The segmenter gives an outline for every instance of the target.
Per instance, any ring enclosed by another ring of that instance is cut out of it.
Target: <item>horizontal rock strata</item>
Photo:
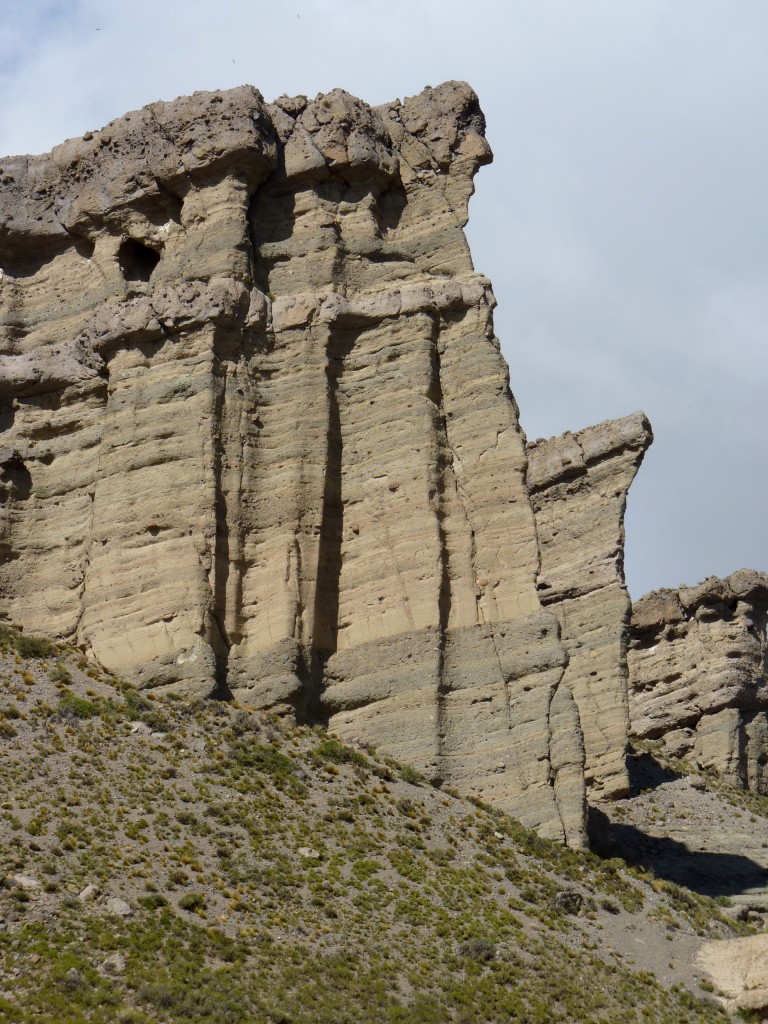
[[[631,730],[636,737],[659,741],[669,755],[693,760],[700,768],[715,770],[734,784],[768,794],[768,640],[765,633],[768,616],[768,575],[742,569],[723,580],[713,576],[697,586],[658,590],[645,595],[634,606],[628,656]]]
[[[491,159],[476,95],[463,83],[447,83],[405,101],[372,108],[343,92],[266,102],[250,87],[153,104],[41,156],[0,160],[0,614],[33,631],[74,641],[106,667],[148,686],[219,695],[329,723],[340,734],[375,743],[441,782],[503,806],[545,834],[579,846],[585,841],[584,731],[590,780],[598,793],[622,792],[626,709],[621,631],[627,614],[620,567],[624,495],[650,436],[641,416],[531,448],[531,467],[492,322],[493,297],[488,280],[474,272],[464,232],[474,173]]]

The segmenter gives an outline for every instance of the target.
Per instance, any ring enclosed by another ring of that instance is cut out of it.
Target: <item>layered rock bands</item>
[[[653,591],[639,600],[634,606],[629,654],[631,729],[636,737],[658,741],[668,755],[688,759],[703,769],[715,770],[733,784],[768,794],[768,574],[741,569],[722,580],[713,576],[697,586]]]
[[[407,100],[373,109],[343,92],[266,102],[250,87],[152,105],[42,156],[0,160],[0,494],[0,614],[33,631],[74,641],[104,666],[151,687],[222,696],[328,723],[341,735],[374,743],[446,784],[500,805],[548,835],[578,846],[585,841],[585,780],[596,798],[626,792],[627,703],[625,650],[628,604],[621,565],[625,494],[652,435],[642,415],[527,447],[492,323],[493,297],[488,280],[474,272],[463,229],[475,171],[491,159],[477,98],[463,83],[448,83]]]

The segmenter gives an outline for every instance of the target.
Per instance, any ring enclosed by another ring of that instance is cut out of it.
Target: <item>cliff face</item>
[[[631,729],[636,736],[660,741],[668,755],[692,759],[702,768],[715,770],[732,783],[768,794],[768,640],[765,633],[768,616],[768,575],[743,569],[724,579],[710,578],[698,586],[651,592],[635,603],[628,656]]]
[[[464,83],[447,83],[405,101],[372,109],[344,92],[266,102],[250,87],[152,105],[42,156],[0,160],[0,446],[0,613],[30,630],[73,640],[108,668],[146,685],[206,695],[231,693],[253,707],[287,709],[380,746],[439,780],[498,804],[546,834],[580,846],[585,838],[584,734],[589,779],[597,795],[623,792],[626,713],[624,651],[627,605],[621,570],[622,517],[627,489],[651,434],[638,416],[533,447],[530,485],[525,441],[492,324],[493,297],[488,280],[474,272],[463,229],[475,171],[491,159],[477,98]]]
[[[592,802],[627,796],[629,787],[625,753],[628,724],[626,649],[631,606],[623,575],[624,527],[627,494],[652,438],[650,424],[641,412],[627,417],[530,445],[528,483],[537,524],[541,557],[538,590],[542,604],[556,612],[568,658],[563,683],[570,689],[578,706],[585,744],[585,778]]]

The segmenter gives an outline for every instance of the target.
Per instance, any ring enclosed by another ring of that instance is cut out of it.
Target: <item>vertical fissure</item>
[[[314,721],[323,720],[322,693],[325,682],[325,666],[337,649],[344,518],[343,479],[344,444],[340,390],[348,356],[354,347],[360,332],[335,326],[330,329],[327,341],[325,366],[328,416],[326,459],[320,528],[317,552],[317,570],[314,601],[312,637],[304,676],[305,690],[305,714]]]
[[[452,460],[448,441],[441,375],[441,361],[439,349],[439,323],[433,319],[431,397],[435,407],[435,428],[437,444],[436,503],[436,518],[438,531],[439,553],[438,630],[438,653],[435,719],[435,744],[436,766],[434,782],[440,784],[447,782],[445,754],[448,719],[447,696],[449,689],[446,664],[449,624],[453,597],[452,593],[450,553],[445,523],[447,513],[446,504],[447,477]]]
[[[94,538],[94,519],[97,493],[101,475],[101,465],[104,452],[104,438],[110,397],[109,364],[105,361],[103,382],[96,386],[100,392],[103,388],[104,403],[103,401],[104,420],[96,450],[96,457],[92,480],[88,492],[89,505],[87,534],[84,542],[82,556],[80,561],[82,578],[77,612],[72,634],[75,642],[79,643],[81,639],[80,634],[81,627],[85,612],[88,583],[93,552]]]
[[[564,819],[558,792],[558,786],[560,770],[560,766],[553,763],[553,751],[556,747],[555,736],[556,724],[553,717],[557,714],[557,702],[560,695],[559,691],[563,676],[552,689],[547,709],[547,732],[548,768],[547,781],[552,791],[552,801],[558,817],[563,843],[568,841],[568,830]]]
[[[461,508],[466,526],[470,534],[470,563],[475,594],[475,613],[477,623],[485,626],[486,634],[492,645],[502,685],[504,690],[505,712],[508,724],[512,725],[512,705],[509,681],[503,667],[502,660],[492,626],[485,621],[482,612],[477,584],[477,560],[476,537],[470,514],[470,502],[462,486],[456,471],[456,464],[459,460],[451,441],[448,419],[445,411],[441,372],[441,357],[436,337],[435,346],[436,374],[436,391],[442,430],[443,449],[447,456],[442,461],[443,494],[445,491],[447,470],[450,469],[451,480],[455,487],[456,497]],[[464,314],[460,314],[451,321],[457,323]]]
[[[227,597],[227,588],[230,569],[230,546],[228,510],[223,478],[225,463],[224,421],[226,406],[227,364],[214,353],[214,389],[212,426],[213,432],[213,461],[215,534],[213,542],[213,567],[211,617],[213,627],[209,641],[214,652],[216,667],[216,685],[215,696],[220,699],[226,699],[231,697],[227,681],[228,673],[228,659],[230,643],[226,627]]]

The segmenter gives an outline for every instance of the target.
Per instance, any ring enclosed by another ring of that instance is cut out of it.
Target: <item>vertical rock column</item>
[[[623,576],[624,526],[627,493],[652,438],[650,427],[642,412],[620,419],[529,446],[528,486],[535,511],[541,557],[538,588],[542,602],[557,615],[569,659],[564,682],[576,700],[584,736],[586,782],[590,801],[614,799],[628,794],[628,779],[625,759],[628,723],[626,650],[631,604]]]
[[[468,587],[475,597],[474,617],[464,600],[448,618],[444,677],[446,733],[443,749],[446,776],[457,785],[507,809],[547,834],[577,845],[583,840],[583,751],[575,706],[571,708],[571,731],[559,732],[553,715],[569,716],[570,693],[557,696],[565,661],[555,617],[542,607],[534,586],[539,562],[535,522],[525,482],[526,452],[515,405],[508,390],[507,372],[493,334],[490,306],[483,302],[463,313],[446,316],[439,340],[441,396],[447,451],[446,493],[455,492],[454,513],[469,549],[469,560],[461,559],[452,574],[452,592]]]

